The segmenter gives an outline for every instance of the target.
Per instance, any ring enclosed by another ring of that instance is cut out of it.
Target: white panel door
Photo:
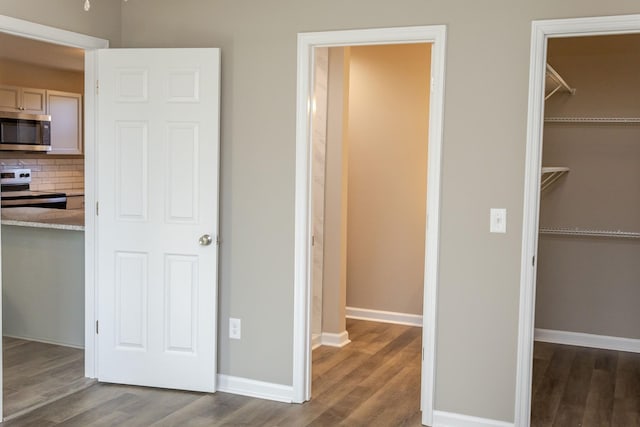
[[[216,361],[218,192],[219,148],[219,89],[220,55],[218,49],[108,49],[98,54],[99,101],[98,118],[98,277],[98,377],[100,381],[210,392],[215,391]]]

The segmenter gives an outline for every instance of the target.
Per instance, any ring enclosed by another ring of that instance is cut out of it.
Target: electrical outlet
[[[229,338],[234,339],[241,339],[241,319],[233,318],[229,318]]]

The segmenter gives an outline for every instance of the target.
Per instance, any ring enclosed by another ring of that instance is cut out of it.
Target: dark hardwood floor
[[[311,401],[301,405],[280,403],[222,393],[206,394],[98,383],[20,417],[4,422],[3,426],[191,426],[419,426],[421,328],[352,320],[348,320],[347,325],[352,343],[341,349],[321,347],[313,351],[313,396]]]
[[[419,426],[421,328],[361,321],[349,320],[347,324],[352,343],[341,349],[321,347],[313,351],[313,396],[311,401],[301,405],[280,403],[223,393],[208,394],[97,383],[14,419],[3,422],[2,426],[331,426]],[[602,350],[543,343],[534,343],[533,396],[531,426],[640,427],[640,354]],[[26,347],[8,359],[5,352],[5,364],[17,366],[27,362],[21,360],[28,352]],[[23,367],[29,374],[28,378],[35,378],[37,369]],[[35,385],[28,394],[41,395]],[[53,372],[65,370],[63,362]],[[13,378],[5,388],[11,393]],[[25,345],[10,341],[8,347]]]
[[[626,427],[640,426],[640,354],[578,347],[536,342],[534,348],[531,427],[554,426],[569,427],[574,426],[593,427],[597,426]]]
[[[15,416],[82,389],[96,381],[84,378],[84,350],[7,337],[3,337],[3,372],[4,418]]]

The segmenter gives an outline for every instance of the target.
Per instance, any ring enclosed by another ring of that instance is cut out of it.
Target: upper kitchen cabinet
[[[49,154],[83,154],[82,110],[82,95],[76,93],[48,90],[46,95],[48,108],[48,113],[51,117],[51,150]]]
[[[14,86],[0,85],[0,110],[5,111],[12,111],[36,114],[46,114],[46,89],[25,88]]]

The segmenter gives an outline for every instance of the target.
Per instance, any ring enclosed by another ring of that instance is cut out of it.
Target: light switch
[[[507,214],[506,209],[502,208],[490,208],[490,233],[506,233],[506,224]]]

